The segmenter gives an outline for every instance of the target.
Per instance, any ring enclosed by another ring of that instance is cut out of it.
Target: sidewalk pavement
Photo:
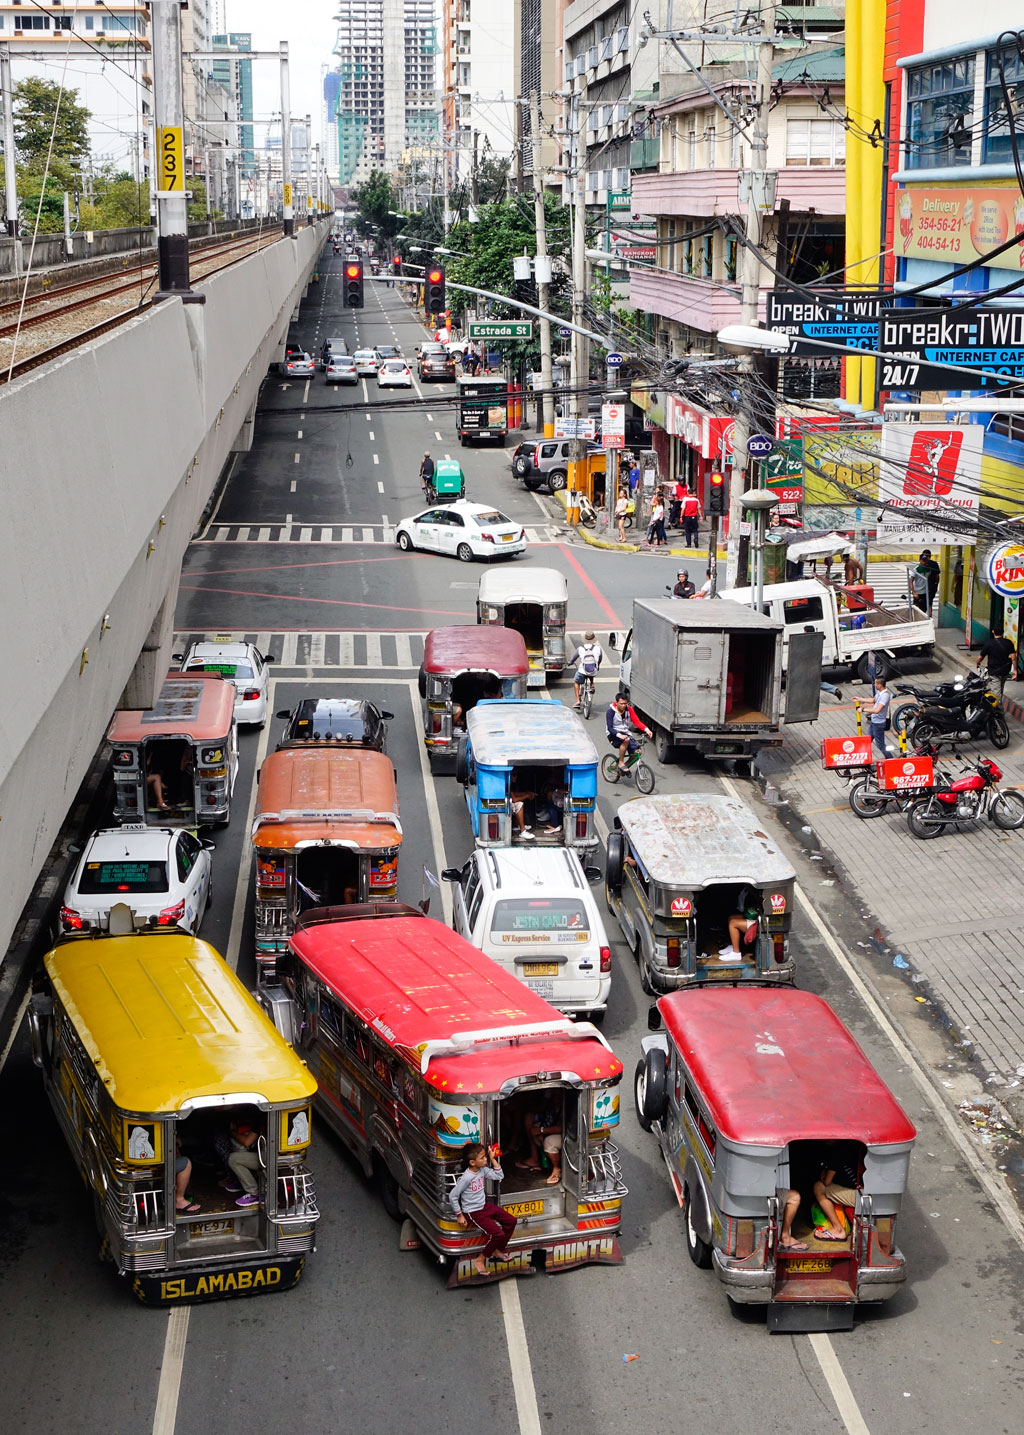
[[[708,556],[707,544],[697,549],[681,547],[682,539],[678,530],[673,530],[677,544],[673,546],[672,533],[669,534],[669,546],[651,549],[640,534],[635,534],[635,541],[619,543],[614,520],[602,526],[599,518],[600,531],[588,529],[581,524],[574,526],[574,532],[589,546],[628,553],[653,553],[663,556],[685,558],[696,564],[703,563],[706,567]],[[563,489],[555,492],[551,495],[561,508],[567,512],[569,490]],[[725,547],[719,546],[719,558],[724,559],[726,555]]]
[[[944,1014],[951,1033],[963,1052],[978,1062],[982,1081],[1004,1104],[1020,1126],[1024,1121],[1024,831],[1004,833],[991,824],[923,842],[911,836],[901,812],[866,821],[857,818],[848,805],[848,786],[839,774],[821,770],[819,747],[822,737],[856,733],[854,697],[867,697],[864,685],[843,683],[841,704],[823,693],[820,719],[787,731],[784,746],[761,753],[758,764],[767,797],[785,801],[806,826],[801,838],[812,851],[828,849],[838,876],[854,890],[885,942],[861,941],[851,957],[878,960],[878,951],[917,985],[915,994],[928,996]],[[1024,731],[1020,724],[1024,701],[1024,681],[1006,684],[1011,741],[1006,751],[993,753],[988,743],[979,750],[995,757],[1007,787],[1024,788]],[[936,652],[945,677],[978,661],[956,647],[959,631],[941,630]],[[927,674],[923,682],[939,681],[938,675]]]

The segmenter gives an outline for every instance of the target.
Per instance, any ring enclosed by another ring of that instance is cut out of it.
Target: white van
[[[586,874],[575,851],[565,848],[536,850],[517,847],[477,849],[462,868],[446,868],[441,875],[453,884],[453,926],[457,932],[563,1013],[586,1016],[598,1025],[604,1020],[611,983],[611,956],[608,938]]]

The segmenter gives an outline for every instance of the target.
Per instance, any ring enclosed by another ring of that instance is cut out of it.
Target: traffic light
[[[428,268],[426,275],[425,309],[428,314],[437,315],[443,314],[446,309],[445,278],[444,269],[435,265]]]
[[[708,512],[710,516],[721,517],[725,515],[726,489],[724,475],[720,472],[711,472],[709,482],[709,495]]]
[[[362,261],[358,259],[349,259],[345,261],[344,272],[344,306],[350,308],[364,308],[364,294],[363,290],[364,282]]]
[[[400,273],[403,262],[401,255],[399,253],[395,253],[392,262],[394,271],[397,276]]]

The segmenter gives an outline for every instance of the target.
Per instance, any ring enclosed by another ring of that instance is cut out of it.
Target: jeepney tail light
[[[774,952],[773,953],[775,962],[781,964],[785,962],[786,958],[786,943],[785,934],[777,932],[772,935]]]
[[[577,839],[584,839],[588,836],[589,820],[589,815],[586,813],[578,813],[575,818],[575,835]]]
[[[735,1256],[740,1259],[746,1258],[753,1254],[754,1246],[754,1221],[750,1219],[736,1220],[734,1224],[735,1236]]]
[[[490,814],[487,818],[487,838],[491,841],[497,841],[500,837],[500,830],[501,820],[498,814]]]
[[[124,789],[120,795],[126,809],[135,809],[137,806],[137,794],[134,787]]]
[[[60,921],[62,926],[68,930],[82,930],[83,926],[83,921],[80,913],[73,909],[62,905],[60,912]]]
[[[437,734],[441,733],[443,726],[443,715],[440,713],[433,713],[431,719],[431,729],[432,733]]]
[[[676,967],[680,966],[681,960],[681,954],[680,939],[676,936],[670,936],[667,940],[667,964],[671,967]]]
[[[610,947],[602,946],[600,949],[600,973],[608,973],[611,971],[611,956]]]
[[[874,1239],[880,1251],[886,1255],[891,1255],[893,1248],[893,1236],[895,1217],[889,1216],[885,1217],[876,1217],[875,1224]]]
[[[183,898],[180,902],[171,907],[161,910],[157,919],[157,925],[176,925],[184,915],[185,911],[185,902]]]

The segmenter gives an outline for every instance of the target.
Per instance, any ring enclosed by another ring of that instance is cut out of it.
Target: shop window
[[[973,106],[974,98],[975,56],[971,55],[907,70],[906,76],[907,93],[905,166],[909,169],[969,165],[971,161],[971,131],[974,120]]]
[[[999,51],[989,51],[986,55],[985,100],[985,125],[982,149],[983,163],[1008,163],[1012,161],[1011,125],[1006,109],[1000,77]],[[1010,98],[1012,114],[1018,125],[1018,146],[1022,143],[1018,121],[1024,106],[1024,60],[1015,48],[1001,51],[1002,68]]]

